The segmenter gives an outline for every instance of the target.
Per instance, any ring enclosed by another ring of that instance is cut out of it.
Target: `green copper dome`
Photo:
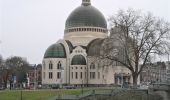
[[[87,56],[99,56],[101,52],[101,46],[104,40],[105,39],[100,39],[98,38],[93,40],[88,44],[87,49]]]
[[[90,5],[83,5],[82,3],[82,5],[75,9],[69,16],[66,21],[65,27],[66,29],[76,27],[94,27],[107,28],[107,23],[102,13],[97,9],[89,4]]]
[[[45,53],[44,58],[66,58],[66,52],[63,44],[59,43],[60,44],[54,44],[49,47],[48,48]]]
[[[80,55],[76,55],[72,58],[71,65],[86,65],[86,61],[84,56]]]

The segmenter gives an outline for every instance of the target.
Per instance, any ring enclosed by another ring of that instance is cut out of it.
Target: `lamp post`
[[[23,99],[22,94],[22,85],[21,87],[21,91],[20,100],[23,100],[22,97]]]
[[[122,83],[121,81],[122,85],[121,83],[123,89],[123,73],[121,73],[121,77]]]
[[[60,88],[62,88],[62,77],[60,80]]]
[[[22,87],[22,83],[21,81],[20,90],[21,90],[20,93],[20,100],[23,100],[23,94],[22,91],[23,93],[22,89],[23,85]]]
[[[82,95],[83,93],[83,79],[82,81]]]
[[[34,66],[34,89],[36,89],[36,63]]]
[[[121,86],[123,89],[123,69],[121,69]]]

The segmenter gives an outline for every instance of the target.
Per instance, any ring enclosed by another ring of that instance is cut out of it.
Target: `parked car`
[[[63,86],[64,89],[76,89],[76,87],[72,85],[67,85],[69,86]]]
[[[59,89],[60,87],[60,85],[56,84],[54,84],[50,87],[53,89]]]

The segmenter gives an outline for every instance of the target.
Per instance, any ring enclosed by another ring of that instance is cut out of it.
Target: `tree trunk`
[[[138,75],[139,74],[134,73],[132,74],[133,80],[133,86],[136,87],[137,87]]]
[[[4,83],[4,87],[7,88],[8,78],[9,74],[8,73],[4,75],[3,78]]]
[[[3,79],[3,83],[5,83],[3,85],[6,90],[7,87],[7,80],[5,79]]]

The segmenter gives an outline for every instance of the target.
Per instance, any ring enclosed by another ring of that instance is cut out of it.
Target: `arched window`
[[[95,69],[95,65],[96,64],[92,63],[91,62],[90,69]]]
[[[61,69],[61,65],[62,67],[60,60],[57,65],[57,69]]]
[[[49,72],[49,79],[52,79],[53,77],[53,73],[51,72]]]
[[[50,61],[49,65],[49,69],[53,69],[53,65],[51,61]]]

